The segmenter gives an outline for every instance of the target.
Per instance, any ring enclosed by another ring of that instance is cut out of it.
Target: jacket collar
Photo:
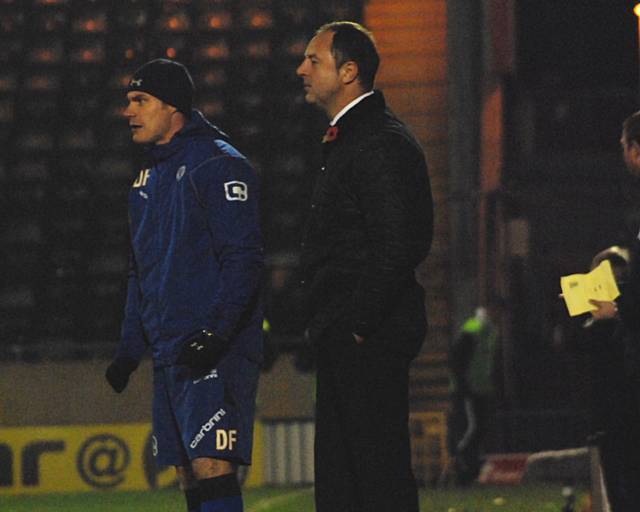
[[[330,122],[330,126],[336,125],[340,118],[346,114],[350,110],[366,98],[374,94],[374,91],[372,90],[361,95],[347,104],[343,109],[338,112]]]
[[[186,125],[172,137],[168,143],[159,145],[152,145],[144,147],[145,158],[150,161],[155,162],[160,162],[170,158],[183,149],[189,140],[195,138],[208,138],[221,139],[227,141],[229,140],[228,136],[214,125],[208,121],[200,111],[193,109],[190,118]]]
[[[365,98],[348,111],[340,118],[336,124],[339,128],[340,132],[348,131],[350,127],[356,124],[362,119],[367,117],[374,113],[382,112],[386,109],[386,104],[383,93],[376,89],[373,94]]]

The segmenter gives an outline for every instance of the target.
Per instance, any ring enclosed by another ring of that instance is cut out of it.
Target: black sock
[[[188,512],[199,512],[201,501],[199,487],[195,487],[190,489],[186,489],[184,492],[186,500],[187,508]]]
[[[198,486],[201,503],[204,502],[220,498],[239,496],[241,495],[241,489],[235,473],[231,473],[222,476],[205,479],[198,481]]]

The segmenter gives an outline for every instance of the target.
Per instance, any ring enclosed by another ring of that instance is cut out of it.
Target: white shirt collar
[[[375,93],[374,91],[370,91],[363,94],[355,99],[349,103],[339,112],[336,115],[330,123],[330,126],[335,126],[339,119],[344,115],[352,108],[360,102],[365,98]]]

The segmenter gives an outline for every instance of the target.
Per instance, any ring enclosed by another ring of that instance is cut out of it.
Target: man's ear
[[[359,69],[357,63],[353,61],[347,61],[341,66],[340,71],[340,77],[342,81],[345,85],[349,84],[353,82],[358,79],[359,73]]]
[[[172,115],[179,111],[177,109],[177,108],[169,103],[163,102],[162,104],[162,108],[170,111],[170,115]]]

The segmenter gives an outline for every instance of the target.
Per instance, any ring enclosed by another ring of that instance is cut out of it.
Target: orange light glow
[[[73,25],[74,30],[80,32],[105,32],[107,23],[105,15],[99,14],[94,17],[84,18],[76,20]]]
[[[288,55],[295,57],[299,57],[304,55],[304,52],[306,48],[306,41],[302,39],[291,42],[286,48]]]
[[[177,52],[175,48],[171,47],[169,48],[167,48],[166,53],[167,57],[171,58],[175,58],[177,54]]]
[[[43,48],[39,48],[32,52],[32,61],[36,62],[49,63],[57,61],[59,56],[57,53],[52,50]]]
[[[214,13],[209,15],[207,20],[207,24],[208,28],[213,29],[222,29],[228,27],[231,23],[231,18],[229,12],[222,12],[218,13]]]
[[[640,3],[638,3],[634,8],[634,14],[640,18]]]
[[[252,28],[261,29],[268,28],[272,26],[273,20],[271,16],[267,13],[261,12],[257,12],[250,17],[249,23]]]
[[[130,60],[134,58],[135,54],[134,50],[130,48],[129,48],[125,50],[125,58],[128,60]]]
[[[253,58],[268,58],[271,53],[271,47],[268,41],[258,41],[256,42],[250,43],[246,46],[245,50],[245,54]]]
[[[188,30],[190,26],[190,20],[184,13],[179,13],[175,15],[165,19],[162,26],[169,31],[178,32]]]
[[[221,69],[217,69],[215,70],[211,70],[205,73],[201,78],[201,79],[206,86],[217,86],[226,83],[227,79],[225,72]]]
[[[226,45],[221,43],[222,44],[212,44],[201,48],[200,53],[203,58],[209,60],[214,60],[227,58],[229,55],[229,50]]]
[[[210,100],[201,103],[200,107],[203,113],[208,117],[218,117],[223,114],[225,109],[222,101],[218,100]]]

